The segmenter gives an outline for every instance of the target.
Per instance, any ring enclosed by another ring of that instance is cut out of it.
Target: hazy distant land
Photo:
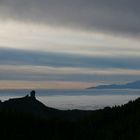
[[[90,87],[86,89],[140,89],[140,79],[139,81],[131,82],[126,84],[122,84],[118,85],[120,84],[116,85],[118,84],[105,85],[101,85],[94,87]]]

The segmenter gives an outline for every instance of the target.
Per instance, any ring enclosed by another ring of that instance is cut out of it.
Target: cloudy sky
[[[131,81],[140,80],[140,7],[139,9],[140,1],[138,0],[63,0],[0,0],[0,88],[83,88],[100,84],[121,83],[125,83]]]

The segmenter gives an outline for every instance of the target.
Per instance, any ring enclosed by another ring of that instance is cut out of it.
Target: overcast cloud
[[[8,19],[17,20],[25,22],[41,23],[46,24],[58,26],[69,27],[77,28],[78,27],[83,29],[96,30],[94,29],[112,32],[117,33],[115,32],[123,33],[128,34],[126,33],[133,34],[138,34],[139,36],[140,30],[140,7],[139,9],[140,1],[138,0],[85,0],[0,0],[0,17],[4,19]]]
[[[140,57],[140,8],[139,9],[140,1],[138,0],[0,0],[0,83],[0,87],[18,87],[18,82],[21,88],[26,82],[26,87],[30,81],[30,86],[44,88],[46,87],[46,82],[50,83],[49,84],[48,88],[62,87],[79,87],[83,88],[90,85],[104,82],[105,83],[116,83],[132,81],[140,79],[140,67],[139,63]],[[32,82],[35,82],[33,86]]]

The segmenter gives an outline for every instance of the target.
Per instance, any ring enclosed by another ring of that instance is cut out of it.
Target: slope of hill
[[[133,82],[125,84],[119,85],[115,84],[107,85],[101,85],[94,87],[90,87],[87,89],[140,89],[140,81],[137,81]]]
[[[107,107],[103,109],[92,111],[85,111],[75,110],[63,111],[51,108],[45,106],[34,97],[26,96],[26,97],[15,99],[11,99],[5,102],[0,103],[0,135],[2,139],[20,139],[20,140],[24,139],[57,140],[98,140],[140,140],[140,98],[139,98],[124,105],[120,106],[116,106],[111,108]]]
[[[73,121],[78,119],[82,117],[83,116],[88,115],[90,111],[88,113],[87,111],[73,110],[70,111],[70,110],[65,111],[52,108],[44,105],[44,104],[37,100],[35,96],[27,95],[27,96],[21,98],[17,98],[6,100],[8,101],[2,102],[0,104],[0,111],[4,111],[6,110],[10,113],[12,112],[24,114],[24,116],[27,115],[33,115],[33,116],[42,118],[47,120],[48,119],[52,119],[57,117],[58,118],[63,120],[67,120],[69,119],[73,120]],[[73,113],[76,115],[71,115]]]

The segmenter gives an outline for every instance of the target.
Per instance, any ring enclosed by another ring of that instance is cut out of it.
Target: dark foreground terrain
[[[34,97],[30,96],[27,96],[22,98],[12,99],[0,103],[0,138],[4,140],[9,139],[27,140],[28,139],[32,140],[36,139],[41,140],[140,140],[140,98],[134,101],[130,101],[130,102],[124,105],[111,108],[107,107],[103,109],[94,111],[83,111],[77,110],[67,111],[63,111],[47,107],[40,102]]]

